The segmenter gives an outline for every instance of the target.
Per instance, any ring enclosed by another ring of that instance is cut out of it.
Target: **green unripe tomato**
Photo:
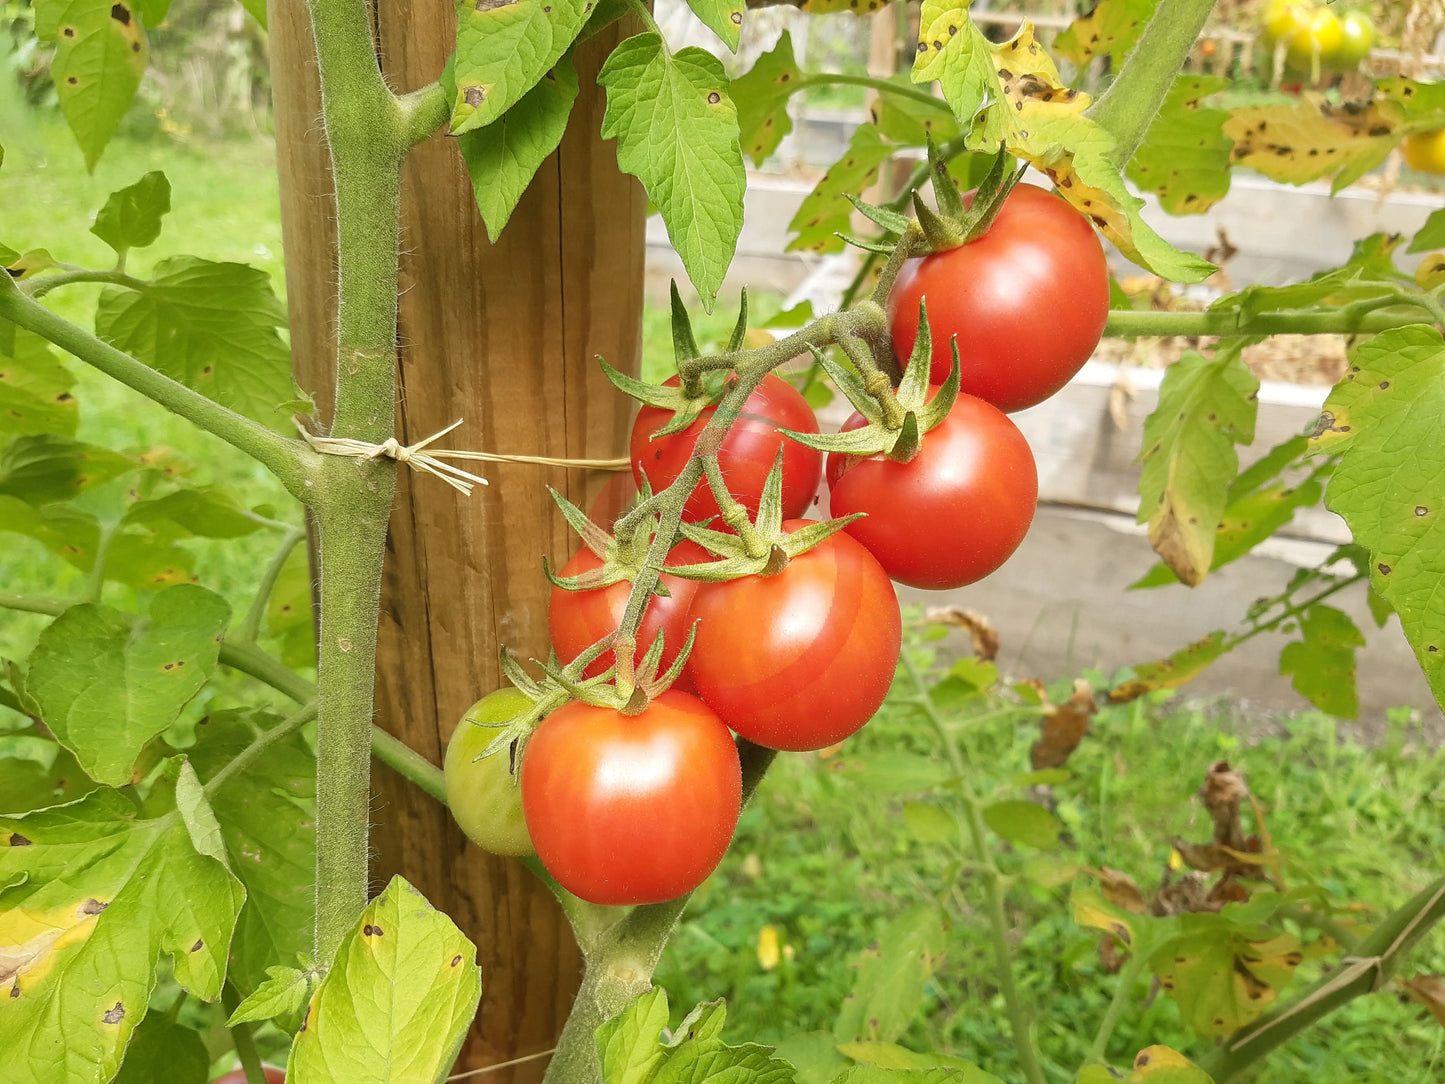
[[[1340,17],[1342,40],[1340,46],[1331,54],[1326,55],[1325,60],[1330,67],[1344,71],[1355,70],[1368,54],[1374,42],[1376,30],[1373,21],[1365,11],[1351,10]]]
[[[531,701],[521,691],[507,686],[482,698],[463,716],[449,742],[444,762],[445,791],[452,817],[470,840],[482,849],[498,855],[521,856],[535,853],[523,816],[520,789],[510,771],[510,757],[506,749],[482,759],[476,759],[498,733],[493,725],[516,717],[531,707]]]

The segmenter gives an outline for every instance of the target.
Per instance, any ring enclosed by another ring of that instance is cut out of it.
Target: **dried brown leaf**
[[[1098,711],[1092,687],[1085,679],[1075,679],[1073,693],[1063,705],[1050,707],[1043,719],[1041,736],[1031,749],[1030,759],[1034,770],[1062,767],[1080,743],[1088,727],[1089,718]]]
[[[925,610],[924,616],[925,622],[957,626],[968,631],[975,656],[981,661],[987,662],[996,659],[1000,646],[1000,637],[987,617],[962,607],[931,607]]]

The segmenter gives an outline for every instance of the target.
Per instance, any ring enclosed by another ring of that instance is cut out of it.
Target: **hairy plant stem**
[[[1382,989],[1398,967],[1400,960],[1430,929],[1445,918],[1445,876],[1436,880],[1389,916],[1341,962],[1345,967],[1323,977],[1291,1002],[1271,1009],[1253,1023],[1223,1040],[1199,1065],[1218,1084],[1230,1084],[1253,1063],[1343,1005],[1361,995]]]
[[[147,281],[135,278],[118,269],[98,270],[83,268],[73,268],[56,274],[40,276],[20,284],[20,289],[36,299],[57,288],[78,283],[96,283],[120,285],[138,291],[143,291],[150,285]]]
[[[818,71],[806,73],[794,83],[794,93],[813,86],[839,85],[858,86],[908,99],[952,116],[952,109],[946,101],[934,95],[927,90],[891,80],[862,75]]]
[[[1376,333],[1413,324],[1424,324],[1417,304],[1404,297],[1385,299],[1383,304],[1374,303],[1377,299],[1351,304],[1337,309],[1270,312],[1249,316],[1239,309],[1198,312],[1167,312],[1110,310],[1104,332],[1105,336],[1123,338],[1170,336],[1200,337],[1263,336],[1282,334],[1357,334]]]
[[[1086,1064],[1105,1064],[1108,1043],[1129,1005],[1136,984],[1141,976],[1147,972],[1151,953],[1140,946],[1135,946],[1131,956],[1118,975],[1115,989],[1109,1005],[1096,1033],[1086,1057]]]
[[[999,983],[1021,1067],[1029,1084],[1048,1084],[1030,1034],[1030,1020],[1016,984],[1012,956],[1008,942],[1009,930],[1004,898],[1002,878],[988,845],[988,831],[983,819],[982,806],[968,782],[968,765],[955,735],[939,713],[921,673],[905,647],[900,660],[917,690],[919,702],[943,746],[959,782],[959,792],[964,812],[968,847],[972,850],[976,869],[985,889],[986,911],[991,930]]]
[[[294,496],[304,500],[307,465],[316,459],[300,441],[286,438],[252,420],[234,412],[113,347],[52,312],[22,290],[8,275],[0,275],[0,316],[35,334],[232,445],[269,469]]]
[[[1214,6],[1216,0],[1161,0],[1143,34],[1114,81],[1087,112],[1093,120],[1112,134],[1115,142],[1111,157],[1115,166],[1122,170],[1140,145]]]

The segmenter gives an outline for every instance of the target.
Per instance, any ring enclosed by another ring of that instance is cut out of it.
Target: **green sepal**
[[[655,678],[659,667],[664,649],[665,634],[660,629],[646,651],[641,661],[636,663],[634,669],[634,682],[637,687],[644,687]]]
[[[594,569],[576,576],[562,576],[552,571],[549,558],[543,555],[543,575],[554,587],[571,592],[601,589],[632,578],[621,564],[603,557],[604,565],[600,568]]]
[[[966,213],[963,198],[945,158],[930,135],[927,140],[927,154],[936,202],[942,215],[962,221]],[[998,166],[997,160],[979,190],[980,196],[986,191],[989,182]]]
[[[718,583],[753,575],[771,575],[782,571],[788,561],[808,551],[826,538],[862,517],[863,513],[855,514],[823,522],[812,522],[792,533],[783,534],[780,523],[776,530],[767,533],[760,524],[756,533],[767,549],[760,557],[747,554],[740,537],[695,528],[683,523],[682,533],[720,556],[718,561],[666,567],[667,574],[698,582]]]
[[[903,425],[897,432],[893,446],[887,453],[888,459],[905,464],[915,458],[921,447],[920,427],[916,413],[909,411],[905,414]]]
[[[867,239],[844,233],[835,230],[834,235],[840,238],[847,244],[875,254],[884,255],[890,255],[896,246],[896,242],[891,243],[880,240]]]
[[[578,534],[590,550],[600,558],[606,560],[613,543],[612,537],[604,530],[591,521],[579,508],[558,492],[555,488],[548,486],[548,491],[558,506],[567,522]]]
[[[1014,160],[1006,151],[1000,151],[996,156],[984,180],[979,186],[972,205],[966,212],[962,220],[962,225],[966,240],[973,240],[985,234],[991,227],[1009,194],[1022,175],[1026,167],[1013,168],[1011,164]]]
[[[780,533],[783,520],[782,505],[782,470],[786,445],[780,445],[777,450],[774,462],[767,476],[760,496],[758,512],[755,518],[755,526],[758,533],[765,538],[772,538]]]
[[[504,677],[515,687],[534,700],[542,695],[542,688],[521,666],[507,648],[503,646],[499,652],[500,669]]]
[[[744,342],[747,328],[748,306],[748,292],[745,285],[741,291],[739,314],[732,333],[728,341],[727,352],[731,353],[740,349]]]
[[[672,333],[675,360],[679,365],[684,361],[701,356],[696,342],[689,315],[682,301],[675,279],[670,281]]]
[[[915,191],[913,195],[913,203],[916,217],[928,244],[928,251],[935,254],[952,250],[962,246],[965,242],[965,236],[958,226],[939,215],[927,206],[919,192]]]
[[[861,376],[854,370],[841,364],[826,352],[810,344],[810,348],[818,364],[859,413],[871,422],[881,421],[882,413],[878,403],[867,391]],[[788,434],[796,440],[806,444],[799,434]]]
[[[905,411],[916,411],[923,407],[927,398],[933,346],[931,325],[928,319],[925,298],[920,298],[918,328],[913,349],[895,394],[899,404]]]
[[[827,453],[838,453],[861,456],[869,456],[885,450],[879,447],[878,435],[871,424],[860,428],[844,432],[811,434],[796,432],[784,429],[778,430],[786,437],[808,447]],[[895,437],[898,431],[892,431]]]
[[[687,401],[680,388],[649,384],[619,371],[610,366],[602,357],[598,356],[597,361],[608,380],[623,393],[645,404],[659,408],[677,410]]]
[[[911,222],[907,216],[889,209],[868,203],[850,194],[844,195],[858,212],[891,234],[900,235],[907,230]]]
[[[950,340],[952,362],[949,374],[932,399],[914,412],[920,429],[924,433],[929,432],[943,421],[956,401],[961,381],[961,360],[956,338]]]
[[[689,627],[688,635],[677,657],[671,667],[657,680],[656,687],[658,692],[670,688],[681,674],[689,657],[695,641],[697,624],[695,620]]]

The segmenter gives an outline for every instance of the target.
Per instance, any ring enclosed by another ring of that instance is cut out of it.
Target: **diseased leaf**
[[[1100,0],[1090,13],[1077,19],[1056,38],[1053,44],[1055,51],[1081,67],[1097,56],[1122,57],[1132,50],[1158,5],[1159,0]]]
[[[1111,703],[1125,703],[1155,690],[1178,687],[1193,679],[1228,650],[1223,630],[1217,630],[1162,660],[1139,664],[1133,667],[1134,676],[1122,682],[1109,691],[1108,697]]]
[[[177,804],[178,792],[190,784],[190,802],[204,802],[189,765],[176,757],[150,791],[145,816],[124,792],[103,788],[70,805],[0,820],[0,936],[0,988],[5,989],[4,1022],[6,1041],[0,1044],[0,1078],[8,1084],[109,1081],[118,1070],[127,1040],[145,1016],[160,956],[171,956],[176,981],[202,1000],[218,999],[225,972],[228,944],[245,894],[238,880],[194,838]]]
[[[313,596],[310,563],[306,547],[302,544],[292,552],[283,566],[267,605],[266,627],[268,634],[282,639],[281,660],[295,669],[315,666],[315,628],[312,601]]]
[[[942,912],[936,906],[916,905],[891,922],[878,941],[860,954],[854,987],[842,1005],[833,1030],[838,1042],[858,1040],[892,1042],[900,1039],[921,1012],[926,993],[925,985],[940,962],[947,943]]]
[[[1293,688],[1319,709],[1342,718],[1353,719],[1358,716],[1359,706],[1356,685],[1355,648],[1364,646],[1365,640],[1347,614],[1325,605],[1314,605],[1300,617],[1301,640],[1286,645],[1280,654],[1280,673],[1293,678]]]
[[[79,417],[77,400],[71,392],[75,382],[74,376],[41,337],[0,320],[0,438],[11,435],[43,433],[74,437]],[[7,326],[11,333],[8,337],[3,334]]]
[[[1344,518],[1357,542],[1370,551],[1370,584],[1398,613],[1406,635],[1438,701],[1445,703],[1445,610],[1438,603],[1445,578],[1445,434],[1438,422],[1445,410],[1445,346],[1439,332],[1422,324],[1392,329],[1357,344],[1349,371],[1327,398],[1321,431],[1312,443],[1317,450],[1341,456],[1326,493],[1326,506]]]
[[[1148,522],[1150,544],[1180,580],[1194,587],[1202,581],[1212,564],[1215,539],[1225,505],[1227,484],[1235,477],[1238,459],[1234,444],[1252,442],[1257,408],[1258,381],[1240,359],[1238,339],[1233,346],[1220,346],[1212,360],[1191,351],[1167,369],[1159,391],[1159,406],[1145,422],[1141,460],[1139,523]]]
[[[0,495],[15,497],[35,506],[67,501],[79,493],[112,480],[140,466],[137,459],[97,445],[88,444],[55,434],[35,434],[13,438],[0,453]]]
[[[791,96],[800,86],[800,69],[795,59],[789,31],[784,30],[772,50],[760,56],[748,73],[732,81],[730,92],[737,109],[741,150],[758,166],[777,149],[780,142],[792,129],[792,122],[787,110],[787,104]]]
[[[742,0],[687,0],[688,5],[696,16],[721,39],[731,52],[736,53],[739,45],[741,28],[744,16],[745,4]]]
[[[213,262],[180,255],[158,262],[152,281],[144,293],[111,286],[102,291],[96,315],[96,332],[101,338],[221,404],[294,437],[290,418],[299,394],[291,376],[290,351],[276,330],[286,326],[286,312],[276,297],[268,273],[242,264]]]
[[[151,171],[132,185],[111,194],[97,215],[90,231],[121,254],[132,248],[147,247],[160,236],[163,216],[170,211],[171,187],[162,171]]]
[[[20,814],[76,800],[93,790],[96,785],[82,770],[72,754],[53,740],[38,733],[0,735],[0,814]]]
[[[790,251],[805,251],[820,254],[842,251],[846,244],[836,233],[848,231],[853,208],[846,196],[868,188],[876,179],[880,165],[896,148],[881,139],[873,125],[860,125],[855,128],[844,156],[832,165],[811,192],[804,198],[788,228],[797,234],[786,247]]]
[[[312,893],[315,859],[315,758],[304,736],[299,732],[268,746],[265,753],[213,796],[212,803],[232,869],[246,888],[248,898],[240,916],[232,952],[231,978],[244,993],[257,989],[275,961],[294,961],[311,951],[314,914]],[[197,742],[189,755],[201,781],[206,783],[281,720],[261,712],[213,712],[196,728]]]
[[[958,122],[943,108],[933,108],[912,98],[896,94],[881,93],[869,108],[870,119],[883,137],[890,141],[904,145],[922,147],[931,139],[937,144],[954,139],[961,134]],[[976,161],[982,161],[982,156],[964,154],[950,163],[951,171],[959,168],[969,173]],[[910,86],[907,75],[900,74],[889,80],[903,87]],[[972,185],[960,183],[963,188],[976,187],[976,183]],[[946,104],[940,99],[939,107]]]
[[[50,67],[60,105],[83,153],[88,171],[92,171],[132,102],[146,67],[148,52],[146,36],[129,0],[43,0],[37,5],[36,32],[39,38],[57,43]]]
[[[663,218],[670,239],[709,313],[734,253],[741,230],[745,178],[736,110],[728,94],[728,81],[719,59],[693,46],[671,54],[659,34],[648,32],[623,40],[609,56],[597,78],[608,94],[601,136],[617,139],[619,167],[640,179]]]
[[[1203,213],[1228,194],[1231,176],[1230,169],[1232,142],[1221,127],[1230,114],[1226,110],[1202,106],[1202,100],[1231,86],[1228,78],[1185,74],[1177,78],[1128,167],[1127,177],[1141,188],[1157,194],[1165,211],[1174,215]]]
[[[495,243],[539,167],[560,143],[578,90],[578,77],[570,59],[565,56],[509,110],[487,126],[467,132],[458,139],[458,146],[466,163],[478,207],[491,242]]]
[[[1393,263],[1393,255],[1401,240],[1398,236],[1374,234],[1355,243],[1350,259],[1344,265],[1317,274],[1303,282],[1277,287],[1253,285],[1237,293],[1221,297],[1211,305],[1211,311],[1238,310],[1247,318],[1266,312],[1317,306],[1336,307],[1356,301],[1397,294],[1400,287],[1400,276]]]
[[[117,786],[131,782],[131,771],[144,747],[168,727],[209,678],[216,665],[220,640],[229,620],[230,608],[220,596],[194,585],[176,585],[155,595],[147,618],[137,618],[100,604],[84,603],[72,606],[43,631],[28,662],[27,691],[39,705],[45,722],[95,780]]]
[[[490,124],[511,108],[555,66],[583,28],[596,0],[457,0],[458,28],[455,55],[455,90],[450,133],[456,136]]]
[[[438,1084],[454,1062],[477,1009],[481,988],[475,948],[446,915],[434,909],[417,890],[397,875],[366,909],[341,945],[334,963],[310,999],[305,1019],[290,1052],[287,1079],[346,1081],[350,1084]]]

